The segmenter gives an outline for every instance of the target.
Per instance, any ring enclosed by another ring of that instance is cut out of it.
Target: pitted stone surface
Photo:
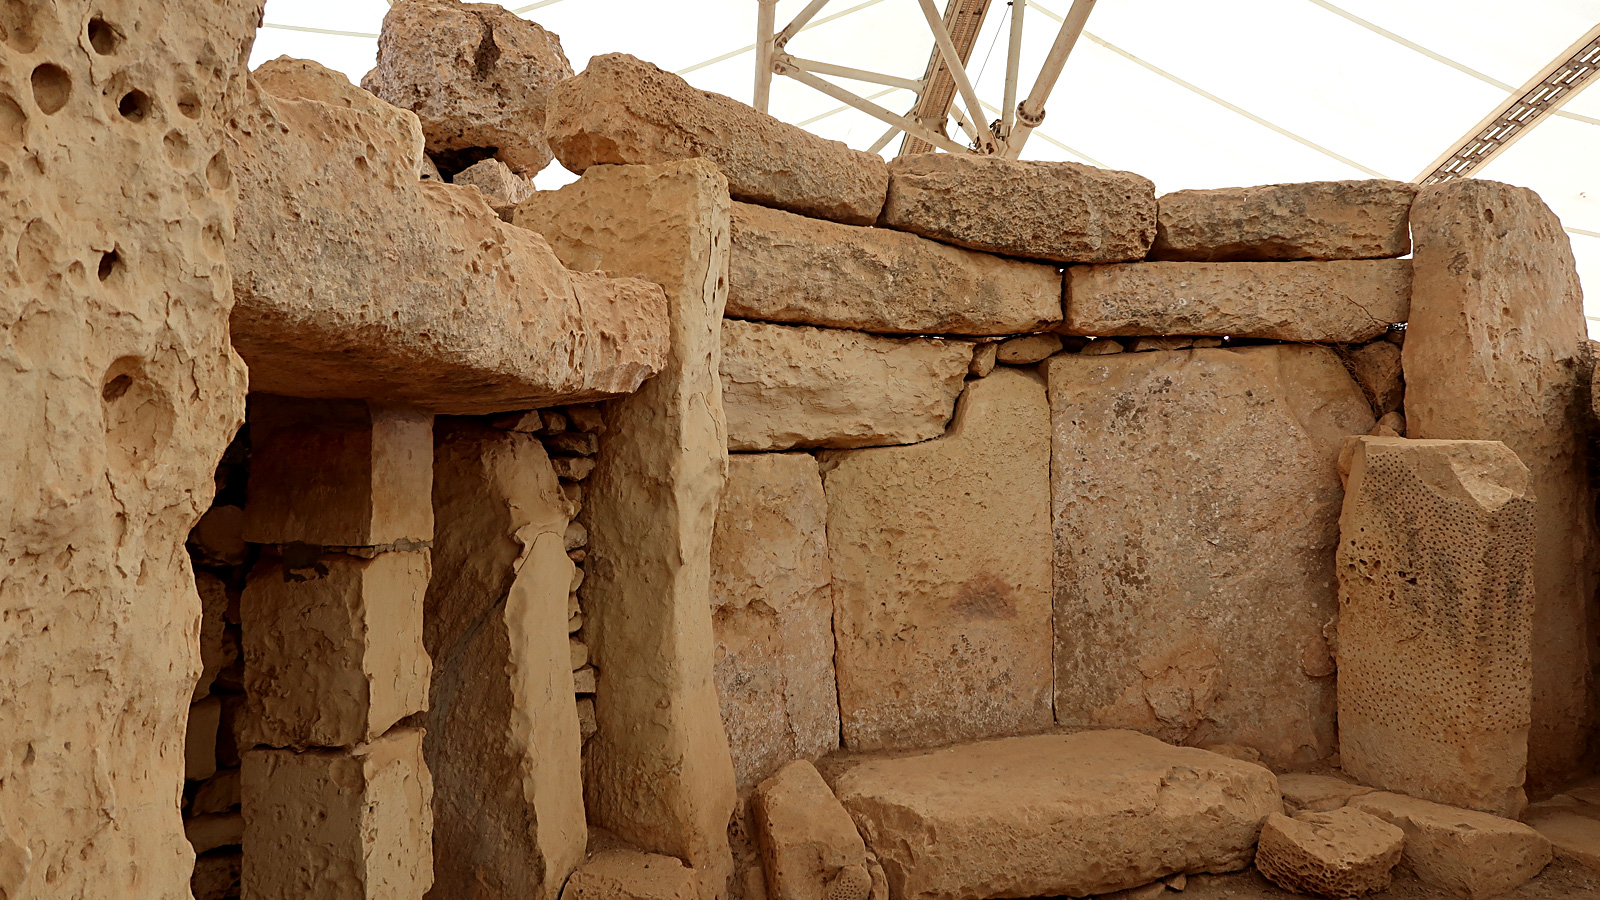
[[[856,826],[813,764],[802,759],[789,763],[760,784],[751,803],[771,900],[867,900],[871,890],[866,847]]]
[[[1151,259],[1201,261],[1362,259],[1404,256],[1411,248],[1408,217],[1417,189],[1413,184],[1384,180],[1300,183],[1174,192],[1159,198],[1159,224]]]
[[[1392,793],[1376,792],[1352,799],[1348,808],[1367,812],[1401,828],[1405,835],[1403,861],[1426,883],[1442,888],[1468,900],[1486,900],[1513,889],[1539,874],[1552,858],[1551,842],[1527,825],[1481,812],[1460,809]]]
[[[1268,818],[1262,830],[1254,865],[1272,882],[1292,892],[1328,897],[1356,897],[1388,888],[1392,869],[1401,858],[1405,837],[1403,830],[1360,810],[1344,808],[1328,812],[1306,812],[1292,818],[1277,813]]]

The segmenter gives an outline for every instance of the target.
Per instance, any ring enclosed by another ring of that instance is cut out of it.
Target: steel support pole
[[[966,72],[965,66],[932,0],[918,0],[930,30],[961,95],[973,122],[983,122],[982,106]],[[980,132],[972,136],[984,153],[993,152],[993,137]]]
[[[754,90],[753,91],[753,106],[762,113],[768,112],[772,77],[772,67],[774,51],[774,36],[776,5],[777,0],[758,0],[759,4],[758,15]]]
[[[1064,19],[1056,39],[1027,99],[1018,105],[1016,113],[1018,122],[1006,149],[1006,157],[1018,159],[1030,132],[1043,121],[1046,101],[1051,93],[1078,38],[1081,34],[1096,0],[1075,0]]]
[[[952,153],[967,153],[966,148],[918,123],[858,96],[809,72],[789,65],[780,60],[775,62],[775,71],[815,89],[899,129]]]
[[[1027,5],[1025,0],[1010,0],[1011,17],[1004,97],[1001,107],[1001,130],[999,138],[1008,145],[1015,122],[1015,114],[1023,33],[1023,15]]]

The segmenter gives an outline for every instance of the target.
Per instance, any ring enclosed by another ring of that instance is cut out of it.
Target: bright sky
[[[1498,82],[1519,87],[1600,20],[1600,0],[1212,0],[1099,0],[1047,106],[1047,119],[1027,145],[1024,158],[1085,161],[1144,174],[1163,192],[1192,188],[1367,177],[1413,178],[1505,98],[1507,92],[1350,20],[1358,18]],[[593,55],[621,50],[678,72],[753,45],[757,2],[745,0],[507,0],[506,7],[539,6],[522,14],[558,34],[576,71]],[[1600,124],[1552,116],[1477,174],[1537,190],[1567,225],[1584,282],[1591,334],[1600,337]],[[922,76],[933,41],[914,0],[832,0],[817,17],[860,9],[807,30],[789,43],[788,53],[913,79]],[[771,93],[774,116],[864,149],[880,137],[886,126],[796,82],[777,76]],[[267,28],[258,32],[252,65],[282,54],[318,60],[357,81],[374,64],[375,39]],[[374,34],[379,31],[387,0],[267,0],[266,23]],[[970,66],[981,100],[998,108],[1003,93],[1008,0],[993,0]],[[1057,31],[1071,0],[1035,0],[1027,8],[1020,94],[1025,94]],[[754,53],[747,51],[683,74],[692,84],[748,102],[752,94]],[[1562,110],[1600,121],[1600,87],[1569,101]],[[896,89],[874,101],[904,114],[912,94]],[[554,163],[535,180],[543,189],[574,178]],[[778,28],[789,22],[807,0],[779,0]],[[885,90],[879,85],[838,81],[863,97]],[[1326,154],[1260,123],[1257,118],[1324,149]]]

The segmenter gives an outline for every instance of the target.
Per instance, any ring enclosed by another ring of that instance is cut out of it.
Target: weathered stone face
[[[1381,416],[1402,410],[1404,398],[1404,379],[1401,347],[1387,340],[1378,340],[1360,347],[1350,349],[1345,357],[1376,415]]]
[[[722,326],[721,381],[731,450],[764,451],[806,447],[853,447],[914,443],[941,435],[949,422],[973,356],[970,342],[887,338],[847,331],[728,320]]]
[[[1424,883],[1440,887],[1469,900],[1487,900],[1511,890],[1533,878],[1552,860],[1551,843],[1528,825],[1480,812],[1464,810],[1392,793],[1378,792],[1354,798],[1348,807],[1373,815],[1399,827],[1405,834],[1404,861]]]
[[[562,895],[567,900],[692,900],[698,895],[693,871],[676,858],[626,849],[600,851],[586,861],[572,877]]]
[[[1355,897],[1389,888],[1392,869],[1401,858],[1405,837],[1403,830],[1360,810],[1344,808],[1332,811],[1303,813],[1292,818],[1277,813],[1268,818],[1262,830],[1255,859],[1256,868],[1272,882],[1295,893],[1332,897]]]
[[[1581,389],[1582,348],[1586,339],[1581,294],[1569,242],[1556,216],[1529,190],[1477,179],[1462,179],[1422,190],[1413,209],[1412,226],[1415,243],[1413,304],[1403,352],[1406,381],[1405,414],[1409,438],[1503,441],[1529,469],[1536,505],[1532,728],[1529,739],[1529,788],[1552,789],[1579,770],[1593,716],[1589,609],[1595,593],[1597,553],[1588,469],[1586,396]]]
[[[430,153],[446,159],[465,158],[451,169],[463,168],[478,154],[495,157],[523,175],[533,175],[553,159],[543,133],[547,99],[554,84],[574,74],[556,35],[494,3],[458,3],[453,0],[398,0],[384,16],[375,68],[362,79],[362,86],[393,105],[413,111],[419,117]]]
[[[898,158],[891,163],[888,197],[883,212],[883,225],[963,247],[1010,256],[1067,263],[1101,263],[1143,259],[1150,246],[1157,222],[1153,183],[1138,175],[1066,162],[1016,161],[966,155],[930,153]]]
[[[1382,180],[1280,184],[1253,187],[1176,191],[1159,198],[1159,224],[1151,259],[1201,261],[1366,259],[1404,256],[1411,248],[1407,217],[1418,188],[1408,183]]]
[[[761,784],[751,803],[770,894],[775,900],[865,900],[872,889],[865,844],[854,823],[812,763],[801,760],[789,763]],[[866,887],[859,894],[846,893],[851,882]],[[840,889],[836,895],[833,889],[837,883]]]
[[[956,741],[1041,730],[1051,725],[1048,402],[1038,377],[1016,370],[1003,370],[968,385],[949,430],[942,438],[911,446],[828,452],[821,457],[828,508],[827,538],[834,582],[836,661],[844,742],[850,749],[925,747]]]
[[[1061,277],[1055,267],[978,253],[886,229],[851,227],[742,203],[733,204],[732,249],[727,315],[741,318],[852,329],[876,333],[998,335],[1035,331],[1061,321]]]
[[[593,57],[584,72],[559,84],[550,95],[545,126],[552,149],[565,168],[580,173],[601,164],[655,164],[695,158],[709,159],[726,176],[733,199],[787,210],[808,216],[859,225],[873,225],[883,205],[889,175],[882,158],[814,135],[722,95],[697,90],[680,77],[627,54],[613,53]]]
[[[1334,750],[1334,666],[1323,631],[1337,613],[1334,567],[1341,489],[1335,463],[1344,436],[1368,432],[1374,421],[1366,401],[1331,349],[1277,344],[1251,348],[1053,357],[1048,363],[1054,439],[1052,472],[1055,546],[1056,716],[1061,724],[1129,727],[1175,742],[1244,743],[1278,764],[1324,758]]]

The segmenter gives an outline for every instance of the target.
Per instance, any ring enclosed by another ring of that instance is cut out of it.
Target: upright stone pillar
[[[734,774],[713,680],[713,632],[709,605],[712,532],[725,478],[727,436],[720,389],[720,329],[727,288],[730,204],[726,180],[711,163],[699,159],[651,166],[594,166],[577,182],[554,192],[540,192],[517,208],[514,222],[544,234],[567,267],[640,277],[661,285],[668,298],[671,344],[665,368],[634,394],[605,404],[606,435],[585,488],[584,523],[590,533],[582,592],[588,645],[599,674],[595,705],[599,731],[585,746],[585,791],[589,820],[648,851],[679,857],[693,866],[702,899],[723,895],[732,866],[726,833],[735,802]]]
[[[1557,217],[1530,190],[1478,179],[1461,179],[1422,190],[1410,214],[1414,246],[1413,296],[1403,355],[1407,435],[1414,438],[1503,441],[1529,469],[1535,510],[1532,725],[1529,741],[1529,788],[1552,788],[1578,771],[1593,722],[1590,647],[1594,638],[1588,613],[1595,594],[1596,536],[1593,522],[1580,353],[1586,335],[1581,292],[1570,245]]]

